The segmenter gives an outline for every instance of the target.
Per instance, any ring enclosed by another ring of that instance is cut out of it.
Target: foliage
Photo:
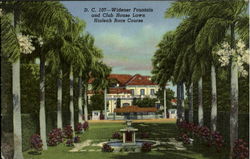
[[[112,134],[112,139],[121,139],[122,137],[122,135],[118,132],[116,132]]]
[[[66,125],[68,126],[64,127],[63,133],[65,138],[70,139],[72,139],[73,135],[73,130],[71,126],[72,125]]]
[[[66,146],[70,147],[74,146],[73,141],[73,139],[68,139],[66,142]]]
[[[179,138],[186,144],[190,144],[190,138],[194,138],[194,140],[199,142],[200,144],[204,144],[209,147],[213,146],[215,147],[217,152],[221,152],[221,150],[224,144],[224,140],[222,136],[219,132],[215,132],[211,131],[208,127],[204,126],[200,126],[196,125],[193,123],[189,123],[185,121],[184,121],[177,123],[180,132],[180,136]]]
[[[174,95],[174,91],[169,88],[167,88],[166,91],[166,103],[167,109],[173,108],[172,107],[172,105],[171,100],[175,98]],[[163,104],[164,106],[164,91],[163,89],[159,89],[156,93],[157,99],[159,99],[162,106]]]
[[[82,127],[84,130],[85,132],[89,127],[89,125],[87,121],[85,121],[82,126]]]
[[[248,143],[242,140],[243,139],[239,139],[235,141],[235,145],[233,149],[233,159],[247,159],[249,156],[249,147]]]
[[[75,129],[76,133],[80,134],[81,132],[82,134],[83,128],[83,124],[81,123],[77,123],[76,127],[76,131]]]
[[[79,136],[75,136],[73,140],[74,140],[74,143],[80,143],[80,137]]]
[[[153,98],[145,97],[146,98],[138,99],[133,103],[132,104],[132,105],[136,105],[140,107],[155,107],[155,102],[156,104],[157,99]]]
[[[147,142],[145,142],[142,144],[141,151],[144,152],[150,152],[152,148],[152,144]]]
[[[58,144],[63,142],[63,133],[61,129],[60,128],[56,128],[52,130],[48,135],[48,140],[47,142],[49,146],[54,146],[58,145]]]
[[[36,134],[35,134],[31,136],[31,141],[30,139],[31,147],[31,148],[35,149],[37,151],[41,151],[42,149],[42,145],[43,147],[42,141],[40,135]]]
[[[111,146],[107,144],[103,144],[102,151],[105,152],[114,152],[112,151],[115,149],[111,148]]]
[[[99,94],[94,94],[94,95],[90,97],[90,105],[89,103],[88,108],[89,112],[93,111],[94,110],[103,110],[104,102],[104,96],[101,92],[101,94],[97,93]]]

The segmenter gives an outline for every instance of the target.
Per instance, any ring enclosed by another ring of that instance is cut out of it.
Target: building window
[[[150,95],[155,95],[155,90],[154,89],[150,89]]]
[[[131,90],[131,94],[134,95],[134,89],[129,89]]]
[[[140,91],[140,95],[145,95],[145,89],[141,89]]]

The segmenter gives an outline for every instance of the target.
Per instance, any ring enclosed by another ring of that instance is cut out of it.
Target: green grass
[[[187,146],[187,150],[185,151],[170,150],[164,151],[154,151],[147,153],[115,153],[93,152],[67,152],[72,148],[67,147],[63,144],[53,147],[48,147],[48,151],[43,151],[41,155],[32,155],[28,153],[29,151],[24,152],[25,159],[131,159],[135,159],[133,158],[140,159],[226,159],[228,155],[227,153],[217,153],[214,149],[205,147],[201,145]],[[88,139],[93,140],[93,143],[96,143],[106,141],[110,139],[112,135],[112,133],[124,127],[124,124],[118,123],[91,123],[88,131],[81,135],[81,142]],[[149,132],[151,139],[166,141],[170,138],[175,137],[177,134],[176,127],[174,123],[134,123],[133,126],[144,132]],[[84,148],[82,148],[87,150],[92,149],[99,149],[95,146],[89,146]],[[170,147],[168,144],[164,147]]]

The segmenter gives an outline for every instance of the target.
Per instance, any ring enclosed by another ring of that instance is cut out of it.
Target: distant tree
[[[156,98],[152,98],[147,97],[140,99],[136,100],[136,102],[132,105],[136,105],[140,107],[155,107],[155,104],[157,100]]]
[[[172,106],[171,100],[175,98],[174,95],[174,91],[168,88],[166,90],[166,103],[167,109],[171,108]],[[156,93],[155,95],[156,95],[158,100],[160,100],[160,104],[163,105],[164,103],[164,99],[163,95],[164,97],[163,92],[164,94],[163,89],[159,89]]]
[[[94,95],[90,97],[90,105],[89,103],[88,108],[89,112],[92,112],[94,110],[103,110],[104,100],[103,101],[104,95],[102,94],[94,94]]]

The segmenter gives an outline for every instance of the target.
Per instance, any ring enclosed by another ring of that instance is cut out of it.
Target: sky
[[[151,60],[154,54],[157,49],[157,45],[167,31],[174,30],[180,22],[180,19],[168,19],[164,18],[164,12],[170,7],[171,1],[64,1],[62,2],[72,15],[78,17],[86,22],[86,26],[85,30],[94,36],[96,46],[102,50],[104,55],[104,62],[108,65],[112,67],[112,73],[123,74],[132,74],[151,75],[152,64]],[[99,7],[100,8],[149,8],[153,9],[153,12],[144,12],[145,16],[143,19],[143,23],[94,23],[91,16],[92,12],[84,12],[84,8],[92,9],[90,8],[96,8],[97,11]]]

